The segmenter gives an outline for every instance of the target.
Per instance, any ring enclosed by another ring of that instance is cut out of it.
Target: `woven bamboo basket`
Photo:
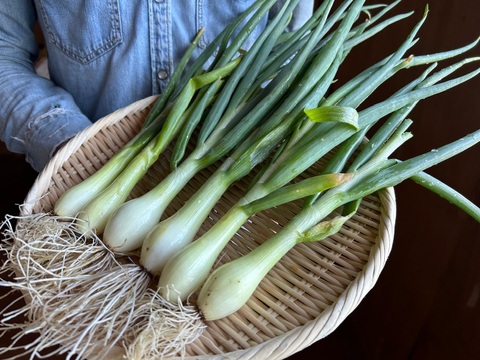
[[[386,189],[364,199],[357,215],[347,222],[340,232],[323,241],[296,246],[272,269],[245,306],[234,314],[221,320],[207,323],[207,329],[200,338],[186,349],[187,359],[282,359],[294,354],[334,331],[355,308],[377,281],[392,247],[396,209],[393,189]],[[156,97],[149,97],[107,116],[76,136],[59,151],[36,180],[27,197],[22,212],[28,214],[52,210],[56,199],[66,190],[95,172],[131,138],[138,132],[145,117]],[[218,260],[218,265],[240,256],[265,240],[298,212],[301,202],[287,204],[253,216],[237,233]],[[198,234],[204,233],[243,193],[248,184],[249,177],[233,184],[214,209]],[[145,193],[169,171],[166,153],[152,168],[132,192],[132,197]],[[191,181],[165,212],[164,217],[172,215],[205,180],[215,170],[213,165],[203,171]],[[318,174],[319,163],[311,169],[312,173]]]

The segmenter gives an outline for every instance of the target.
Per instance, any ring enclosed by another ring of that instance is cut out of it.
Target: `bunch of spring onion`
[[[287,142],[281,153],[276,155],[275,160],[262,168],[261,173],[250,186],[249,190],[236,206],[231,209],[212,229],[192,244],[179,251],[178,249],[191,242],[199,228],[219,198],[212,196],[211,187],[218,188],[228,180],[229,174],[221,167],[185,205],[171,217],[161,222],[149,233],[142,249],[140,263],[154,274],[161,274],[159,287],[173,295],[172,302],[179,293],[183,301],[197,288],[202,284],[223,247],[243,223],[252,215],[268,206],[281,203],[282,195],[288,197],[286,189],[277,190],[298,176],[343,141],[354,134],[357,142],[362,140],[366,132],[371,126],[385,115],[422,97],[428,92],[433,95],[432,88],[426,89],[432,81],[422,83],[423,90],[415,88],[422,77],[383,102],[361,112],[360,124],[355,121],[356,115],[352,110],[366,100],[370,92],[396,72],[413,62],[417,65],[424,62],[424,58],[401,60],[402,55],[410,46],[423,20],[415,28],[401,47],[382,64],[374,67],[374,71],[368,71],[353,79],[322,102],[322,106],[315,110],[315,122],[306,120],[304,115],[303,122]],[[465,60],[439,73],[443,76],[463,65]],[[341,111],[342,120],[337,122],[329,121],[328,125],[323,123],[325,119],[334,120]],[[454,55],[450,52],[436,55],[436,60]],[[199,254],[205,255],[207,259],[203,265]],[[176,289],[177,294],[169,292],[170,288]],[[168,260],[167,270],[162,270]],[[353,87],[361,81],[361,86]]]
[[[128,159],[124,162],[120,160],[122,156],[117,155],[113,158],[99,171],[87,180],[65,192],[55,204],[55,213],[62,216],[78,216],[86,221],[86,225],[82,220],[82,227],[86,230],[95,230],[97,234],[101,234],[108,218],[113,210],[127,198],[131,190],[139,180],[155,162],[163,151],[179,133],[185,123],[196,113],[195,117],[201,117],[203,109],[207,107],[220,88],[223,78],[231,73],[234,68],[241,62],[241,57],[235,57],[243,43],[273,4],[273,0],[268,2],[258,1],[246,12],[227,28],[217,37],[197,60],[187,73],[185,81],[181,81],[180,77],[203,33],[201,30],[183,57],[173,76],[169,85],[156,103],[145,121],[144,129],[148,129],[154,124],[160,124],[161,128],[156,127],[157,133],[141,142],[135,139],[120,152],[128,154]],[[235,28],[256,8],[260,8],[238,35],[235,42],[222,52],[218,52],[217,60],[208,72],[201,69],[212,53],[217,50],[217,46],[225,46],[228,39]],[[207,93],[198,91],[212,84]],[[142,150],[135,153],[131,151],[132,147]],[[119,169],[115,171],[110,168]],[[182,83],[176,87],[177,83]]]
[[[171,158],[172,172],[152,190],[142,196],[129,201],[118,208],[108,220],[103,237],[104,242],[115,251],[129,251],[139,248],[153,228],[159,221],[166,207],[189,180],[201,169],[223,158],[236,147],[240,148],[223,165],[224,170],[250,148],[280,121],[286,121],[285,117],[295,113],[315,96],[308,93],[315,88],[317,98],[321,98],[332,81],[339,64],[334,62],[337,54],[342,46],[352,47],[359,42],[358,35],[370,22],[353,31],[349,31],[359,12],[357,7],[349,11],[348,21],[343,21],[339,28],[329,39],[319,46],[329,30],[344,14],[348,1],[330,17],[328,12],[332,5],[332,1],[325,2],[310,20],[290,38],[276,46],[273,58],[269,52],[278,42],[290,14],[296,4],[295,1],[284,6],[285,12],[278,15],[283,24],[272,23],[243,58],[241,63],[228,79],[205,118],[194,151],[177,166],[185,151],[186,142],[197,122],[191,120],[176,145]],[[228,182],[217,181],[219,186],[212,186],[211,199],[217,198],[225,191],[228,184],[245,175],[249,169],[239,173],[237,168],[237,175],[231,176]],[[272,73],[277,73],[269,85],[262,89],[260,85],[272,77]],[[363,40],[385,27],[384,23],[366,35]],[[250,169],[263,159],[257,158],[249,164]],[[336,67],[326,77],[326,71],[332,66]],[[351,39],[351,43],[343,44],[347,38]],[[297,46],[301,38],[302,48]],[[196,228],[201,224],[200,216]],[[248,136],[254,130],[255,136]],[[299,83],[304,84],[301,88],[297,87]],[[272,140],[271,147],[276,144]],[[288,64],[283,66],[288,58]],[[252,93],[251,89],[258,91]]]
[[[476,58],[460,62],[431,75],[435,66],[431,66],[417,79],[386,100],[359,112],[359,131],[348,131],[349,126],[344,123],[325,124],[310,122],[325,116],[323,107],[308,110],[303,127],[331,127],[323,134],[326,142],[313,141],[308,144],[294,141],[297,134],[292,134],[290,143],[279,149],[268,166],[261,172],[245,195],[216,223],[201,237],[174,254],[161,271],[158,293],[149,293],[145,300],[148,306],[138,308],[140,314],[151,313],[151,323],[146,327],[146,331],[138,336],[130,351],[146,353],[153,350],[153,356],[162,356],[165,349],[163,333],[150,331],[160,324],[172,323],[180,328],[178,344],[185,345],[182,337],[185,329],[178,324],[189,326],[200,335],[204,328],[203,321],[219,320],[239,310],[247,301],[270,269],[296,244],[322,240],[339,231],[345,222],[354,215],[364,197],[387,187],[394,186],[408,178],[416,178],[419,183],[428,182],[433,190],[459,206],[480,222],[480,209],[467,200],[459,200],[459,194],[444,184],[440,187],[431,184],[432,177],[422,171],[471,147],[480,142],[480,130],[438,149],[404,161],[390,158],[391,154],[412,136],[407,130],[412,121],[406,118],[419,100],[457,85],[478,74],[480,69],[456,79],[437,83],[467,62],[480,59]],[[211,271],[222,250],[243,223],[253,214],[286,201],[300,197],[294,194],[300,187],[306,190],[304,194],[307,198],[301,211],[275,235],[250,252]],[[322,147],[332,149],[331,145],[338,145],[321,175],[308,178],[320,192],[309,196],[308,187],[299,183],[282,188],[263,197],[256,197],[254,193],[272,185],[271,181],[276,177],[268,174],[270,166],[277,165],[287,174],[306,159],[306,155],[288,161],[298,150],[308,148],[322,151]],[[365,131],[387,113],[392,113],[367,144],[363,143]],[[200,290],[195,305],[196,310],[186,307],[184,303],[195,290]],[[353,95],[356,91],[351,91],[339,103]],[[176,329],[168,327],[168,337]],[[345,134],[345,140],[335,140]],[[178,302],[177,312],[173,305]],[[339,175],[342,170],[347,175]]]
[[[402,162],[388,157],[412,135],[405,132],[412,121],[404,119],[418,101],[455,86],[477,75],[480,69],[459,78],[438,83],[468,62],[480,60],[476,58],[463,60],[432,75],[433,65],[418,78],[385,100],[360,111],[357,127],[346,121],[327,123],[322,121],[328,111],[352,109],[364,101],[372,91],[402,68],[450,58],[470,48],[473,44],[459,50],[416,58],[402,58],[404,52],[412,46],[417,32],[425,19],[427,13],[396,52],[356,77],[321,102],[321,107],[305,111],[309,118],[298,124],[296,130],[254,180],[246,194],[208,231],[198,239],[181,250],[171,251],[176,238],[161,228],[175,223],[170,218],[159,225],[161,236],[154,242],[147,241],[142,249],[141,263],[155,274],[160,274],[158,301],[172,313],[172,303],[179,302],[179,321],[185,316],[192,317],[183,308],[182,303],[197,290],[201,288],[196,305],[198,309],[197,319],[218,320],[233,313],[245,304],[267,272],[297,243],[321,240],[339,231],[341,227],[356,211],[363,197],[389,186],[393,186],[410,177],[428,178],[422,171],[480,142],[480,130],[440,149]],[[210,272],[226,244],[250,216],[265,209],[296,198],[294,189],[301,183],[280,188],[337,146],[341,146],[321,176],[308,179],[317,182],[316,186],[331,190],[318,193],[305,202],[304,208],[284,229],[251,253]],[[208,182],[172,218],[181,218],[183,225],[193,219],[192,227],[196,229],[197,215],[201,212],[197,204],[209,202],[208,187],[213,184]],[[373,137],[371,142],[346,166],[347,161],[360,144],[368,130],[380,119],[394,113]],[[480,210],[468,201],[460,203],[456,203],[480,221]],[[454,199],[458,196],[452,189],[439,191],[443,197]],[[226,175],[222,169],[211,177],[216,181]],[[177,223],[177,232],[182,236],[190,227],[179,228]],[[329,219],[325,218],[343,207],[341,214]],[[146,337],[153,340],[152,333],[147,333]],[[348,174],[339,177],[340,170]],[[208,205],[213,206],[216,199]]]
[[[167,118],[160,133],[112,183],[112,173],[108,167],[96,174],[94,178],[67,191],[55,204],[55,213],[65,216],[78,216],[84,230],[95,231],[98,235],[104,232],[103,240],[113,251],[124,252],[139,248],[146,235],[159,220],[165,208],[183,187],[198,171],[223,157],[249,135],[267,117],[274,117],[276,122],[282,119],[283,113],[287,113],[320,81],[324,89],[328,84],[322,76],[345,38],[350,38],[345,51],[405,16],[398,16],[381,23],[369,32],[362,34],[366,27],[372,25],[393,6],[388,7],[369,22],[359,25],[352,32],[344,31],[333,40],[328,32],[342,17],[351,1],[347,1],[328,18],[333,1],[326,1],[303,27],[286,39],[281,37],[297,1],[287,2],[277,18],[272,21],[242,60],[231,60],[250,33],[275,1],[258,2],[252,8],[258,7],[253,16],[214,65],[215,70],[190,79],[181,92],[182,81],[177,87],[178,95],[172,94],[173,103],[166,107],[167,99],[173,91],[173,86],[163,94],[152,113]],[[147,194],[122,205],[132,189],[169,143],[180,131],[171,160],[174,171]],[[309,86],[288,97],[284,94],[300,81],[296,75],[303,71],[306,59],[311,66]],[[194,129],[202,117],[206,117],[197,140],[196,150],[177,168]],[[246,15],[225,30],[213,44],[224,41]],[[206,56],[201,56],[189,72],[188,76],[204,62]],[[267,113],[278,106],[279,102],[285,104],[273,114]],[[236,66],[237,67],[224,82],[222,78]],[[268,80],[273,81],[265,89],[260,86]],[[358,15],[358,9],[350,18],[350,24]],[[212,45],[203,55],[209,54],[215,49]],[[90,201],[83,200],[84,196],[79,194],[88,194]],[[95,190],[89,183],[99,184]],[[283,66],[289,58],[289,66]],[[314,60],[310,59],[321,50]],[[275,46],[275,52],[268,51]],[[313,35],[304,35],[313,31]]]
[[[243,143],[229,159],[233,166],[227,162],[208,181],[184,206],[171,217],[161,222],[149,232],[142,247],[140,262],[145,268],[154,274],[159,274],[166,262],[177,251],[192,241],[198,230],[219,198],[237,178],[236,174],[241,163],[237,154],[246,151]],[[289,182],[317,161],[331,149],[323,145],[317,140],[325,136],[324,128],[320,126],[313,127],[312,122],[307,122],[288,143],[289,152],[267,168],[262,169],[264,175],[259,179],[257,184],[246,196],[244,202],[248,203],[266,196]],[[351,129],[345,130],[344,134],[358,131],[355,108],[369,95],[362,89],[373,89],[409,62],[399,61],[404,52],[412,45],[413,39],[420,26],[420,23],[399,50],[393,54],[387,63],[370,76],[370,81],[364,81],[363,87],[355,91],[337,107],[334,99],[338,97],[338,92],[329,98],[317,113],[317,122],[344,123]],[[298,123],[304,121],[306,116],[303,112],[304,105],[318,103],[325,93],[326,89],[318,85],[306,98],[306,102],[302,102],[299,107],[290,113],[277,128],[275,132],[290,125],[293,120],[293,126],[298,127]],[[324,86],[331,83],[344,54],[337,50],[337,57],[322,82]],[[259,131],[256,135],[266,133],[274,134],[269,121],[259,130],[269,129],[265,131]],[[274,115],[280,116],[284,110],[282,106]],[[301,143],[304,148],[300,149],[294,148],[295,143]],[[247,219],[242,216],[235,223],[242,223]],[[312,77],[311,73],[307,70],[305,80]],[[305,151],[306,143],[311,143],[312,147]],[[328,146],[335,146],[335,138]],[[279,197],[274,192],[270,197]],[[349,83],[347,89],[353,86]],[[251,215],[244,214],[247,218]]]
[[[350,48],[371,36],[399,18],[378,25],[376,29],[359,36],[372,22],[360,25],[352,31],[345,26],[337,37],[328,32],[341,20],[352,1],[347,1],[329,17],[333,1],[327,1],[303,28],[287,36],[281,34],[286,27],[296,1],[288,2],[259,40],[259,44],[246,53],[240,50],[243,43],[275,1],[256,1],[247,12],[223,31],[182,76],[182,71],[201,35],[199,34],[178,67],[167,90],[162,94],[150,113],[141,132],[101,169],[89,178],[62,195],[55,205],[55,215],[41,214],[21,219],[21,226],[7,231],[6,237],[14,242],[7,265],[18,273],[28,273],[29,277],[19,278],[13,287],[21,290],[34,300],[21,309],[10,314],[5,320],[27,312],[29,322],[16,325],[21,330],[19,338],[28,333],[41,330],[41,335],[31,347],[33,353],[38,353],[54,344],[62,343],[66,350],[86,357],[105,356],[122,338],[132,338],[132,312],[149,283],[148,274],[140,267],[130,264],[128,258],[120,258],[111,253],[98,238],[111,212],[125,200],[131,190],[170,142],[175,138],[180,159],[195,126],[202,120],[202,127],[199,138],[205,153],[198,169],[225,155],[259,128],[259,122],[289,96],[292,104],[284,110],[292,109],[303,100],[304,92],[292,99],[291,94],[300,84],[297,75],[303,72],[305,64],[320,63],[330,68],[342,40],[351,39]],[[256,143],[267,145],[267,151],[276,144],[260,140],[268,135],[264,133],[256,139],[249,140],[252,147]],[[350,28],[360,9],[359,1],[349,17]],[[210,67],[204,70],[203,66],[214,52],[218,52]],[[240,23],[248,17],[245,26],[232,38]],[[221,142],[227,134],[236,142]],[[43,327],[46,318],[41,314],[48,314],[49,326]],[[316,92],[325,91],[331,79]],[[289,126],[278,134],[288,135]],[[312,51],[299,50],[298,44]],[[220,118],[216,113],[229,113]],[[122,282],[114,281],[124,277]],[[38,277],[40,282],[31,280]],[[125,287],[126,281],[132,285]]]

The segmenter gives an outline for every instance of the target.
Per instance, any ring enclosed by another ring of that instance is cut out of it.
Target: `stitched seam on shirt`
[[[157,75],[159,71],[164,70],[170,74],[170,70],[172,69],[172,52],[171,50],[172,44],[170,39],[172,28],[170,20],[170,9],[171,5],[169,1],[166,0],[161,3],[154,5],[153,10],[153,38],[154,42],[152,47],[154,51],[153,55],[155,60],[153,65],[155,76]],[[155,88],[161,92],[166,85],[167,81],[161,81],[157,78],[155,78]],[[160,28],[160,31],[156,28]]]
[[[166,10],[167,30],[168,30],[166,34],[167,38],[167,52],[168,50],[167,57],[166,70],[170,79],[174,67],[173,50],[173,34],[172,17],[171,19],[172,13],[172,8],[171,1],[167,1]],[[162,83],[166,86],[167,80]]]
[[[158,87],[156,79],[156,52],[154,46],[155,42],[155,33],[154,29],[155,17],[153,0],[148,1],[148,20],[149,22],[148,27],[149,41],[150,59],[151,81],[151,94],[158,94]]]
[[[197,33],[199,32],[201,28],[205,26],[204,19],[204,0],[198,0],[197,3],[197,11],[196,20],[197,22],[196,27]],[[202,49],[204,49],[207,47],[207,43],[205,37],[206,36],[202,36],[198,43],[198,47]]]

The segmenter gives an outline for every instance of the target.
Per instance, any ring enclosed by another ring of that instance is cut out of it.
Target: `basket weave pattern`
[[[392,246],[395,217],[395,201],[393,189],[386,189],[363,200],[360,210],[338,233],[323,241],[298,245],[287,254],[268,274],[247,304],[234,314],[224,319],[207,323],[208,328],[198,340],[187,347],[187,356],[192,358],[279,359],[287,357],[331,333],[359,303],[375,283],[384,265]],[[155,98],[150,97],[109,115],[79,134],[62,148],[39,176],[29,193],[22,211],[26,214],[40,212],[51,211],[56,200],[67,189],[95,172],[129,140],[138,132],[148,110]],[[264,241],[279,229],[300,210],[301,201],[281,206],[255,215],[240,229],[219,258],[218,265],[240,256]],[[198,235],[203,234],[229,209],[244,192],[248,185],[249,176],[232,185],[213,210]],[[167,151],[133,190],[132,196],[137,196],[149,190],[169,172]],[[212,165],[193,178],[165,212],[164,217],[172,215],[205,181],[216,168]],[[320,163],[310,169],[311,174],[318,174]]]

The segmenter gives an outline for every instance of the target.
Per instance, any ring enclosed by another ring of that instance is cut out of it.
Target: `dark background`
[[[359,306],[332,334],[291,357],[295,359],[327,358],[332,359],[480,359],[480,224],[440,198],[409,180],[396,187],[397,205],[397,220],[394,245],[387,264],[376,285]],[[480,128],[480,76],[466,84],[420,103],[411,115],[414,124],[410,129],[415,136],[397,154],[397,158],[404,159],[439,146]],[[480,34],[480,2],[476,0],[449,1],[445,0],[431,0],[428,19],[419,34],[420,41],[410,52],[420,55],[460,47],[476,39]],[[415,14],[351,52],[348,69],[341,70],[339,82],[355,74],[394,51],[423,13],[426,1],[403,0],[393,13],[415,10]],[[0,192],[0,215],[16,214],[37,174],[25,162],[23,156],[10,153],[0,144],[0,157],[2,188]],[[474,202],[480,205],[480,147],[478,146],[430,170],[431,174],[458,190]],[[381,99],[405,83],[416,70],[402,74],[381,89],[374,99]],[[480,46],[470,52],[467,56],[480,56]],[[1,345],[10,343],[7,335],[0,338]]]

